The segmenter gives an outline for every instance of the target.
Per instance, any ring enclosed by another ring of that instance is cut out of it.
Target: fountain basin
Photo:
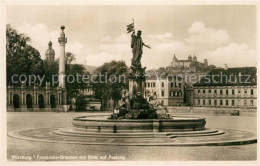
[[[177,116],[172,119],[106,119],[110,116],[100,115],[95,115],[91,116],[85,116],[73,118],[73,126],[78,130],[92,131],[114,133],[112,132],[122,133],[127,132],[127,133],[131,132],[135,133],[136,132],[170,132],[191,131],[204,130],[206,122],[205,118],[189,117],[183,117]],[[116,132],[115,130],[116,127]]]

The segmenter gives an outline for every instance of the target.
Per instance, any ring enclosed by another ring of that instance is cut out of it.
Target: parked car
[[[234,110],[231,114],[233,116],[239,116],[240,115],[240,111],[237,109],[238,110]]]

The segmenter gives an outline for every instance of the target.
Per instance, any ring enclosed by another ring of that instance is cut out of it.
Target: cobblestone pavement
[[[101,157],[107,155],[107,157],[103,160],[255,160],[256,158],[257,145],[255,144],[232,146],[202,146],[182,147],[160,146],[112,146],[92,145],[72,144],[39,142],[17,139],[8,137],[7,158],[10,160],[29,160],[27,159],[16,159],[15,156],[31,156],[30,160],[96,160],[95,156]],[[94,113],[41,113],[25,112],[23,113],[7,113],[8,125],[8,132],[18,130],[22,130],[30,128],[46,128],[39,132],[39,130],[30,131],[31,136],[37,138],[48,138],[50,133],[50,129],[56,128],[72,127],[71,121],[73,117],[75,117]],[[226,116],[200,115],[195,116],[203,116],[207,118],[207,128],[224,128],[229,133],[231,131],[236,132],[236,135],[241,137],[248,136],[252,133],[256,133],[256,117],[249,116],[251,117],[242,116],[238,117]],[[79,139],[88,139],[88,141],[105,141],[108,143],[113,143],[115,139],[108,138],[105,140],[101,138],[74,138],[63,136],[64,141],[79,141]],[[175,139],[173,141],[180,142],[184,139],[191,141],[198,141],[196,137],[189,138]],[[49,158],[47,159],[40,156],[54,156],[65,156],[60,158]],[[121,139],[125,142],[136,143],[133,139]],[[157,143],[165,142],[165,139],[156,139]],[[210,139],[216,139],[222,135],[211,137]],[[142,142],[147,142],[148,138],[140,140]],[[77,158],[66,158],[66,156],[75,156]],[[59,136],[51,138],[52,140],[59,139]],[[232,139],[232,135],[231,135],[224,139]],[[28,134],[28,131],[23,131],[23,135]],[[85,158],[78,158],[78,156],[88,156]],[[245,130],[245,132],[241,132],[241,130]],[[246,131],[251,131],[247,133]]]

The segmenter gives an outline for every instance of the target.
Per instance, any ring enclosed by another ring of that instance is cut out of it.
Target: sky
[[[144,43],[151,46],[151,49],[144,47],[142,59],[142,64],[149,69],[169,66],[174,54],[179,59],[187,59],[189,55],[196,55],[198,60],[202,62],[207,58],[209,64],[213,64],[219,67],[224,67],[225,63],[230,67],[235,67],[256,66],[257,59],[256,54],[256,5],[167,5],[147,6],[143,5],[139,6],[120,5],[114,6],[110,5],[104,6],[80,6],[74,5],[62,6],[58,5],[48,6],[33,6],[19,5],[21,6],[9,5],[6,10],[6,22],[19,32],[25,34],[31,38],[30,44],[40,52],[42,59],[45,59],[45,52],[48,47],[48,42],[51,40],[56,53],[55,58],[59,58],[59,46],[58,39],[60,32],[60,26],[65,25],[65,33],[68,41],[66,45],[66,52],[70,52],[76,55],[76,63],[99,66],[106,62],[113,60],[125,60],[127,65],[130,66],[132,55],[130,44],[131,40],[131,34],[127,34],[126,26],[134,21],[136,30],[142,30],[142,38]]]

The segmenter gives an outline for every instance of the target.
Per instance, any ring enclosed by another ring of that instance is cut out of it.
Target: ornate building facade
[[[62,31],[58,40],[60,44],[60,49],[61,49],[60,53],[59,70],[59,87],[52,87],[47,81],[45,87],[40,86],[39,87],[37,83],[32,86],[27,86],[23,82],[21,86],[13,86],[9,85],[7,88],[7,111],[67,111],[68,109],[67,102],[64,75],[65,73],[65,45],[67,41],[64,31],[65,27],[61,26]],[[55,56],[55,52],[52,48],[52,42],[49,42],[49,46],[45,53],[46,59],[48,61],[54,61]]]

